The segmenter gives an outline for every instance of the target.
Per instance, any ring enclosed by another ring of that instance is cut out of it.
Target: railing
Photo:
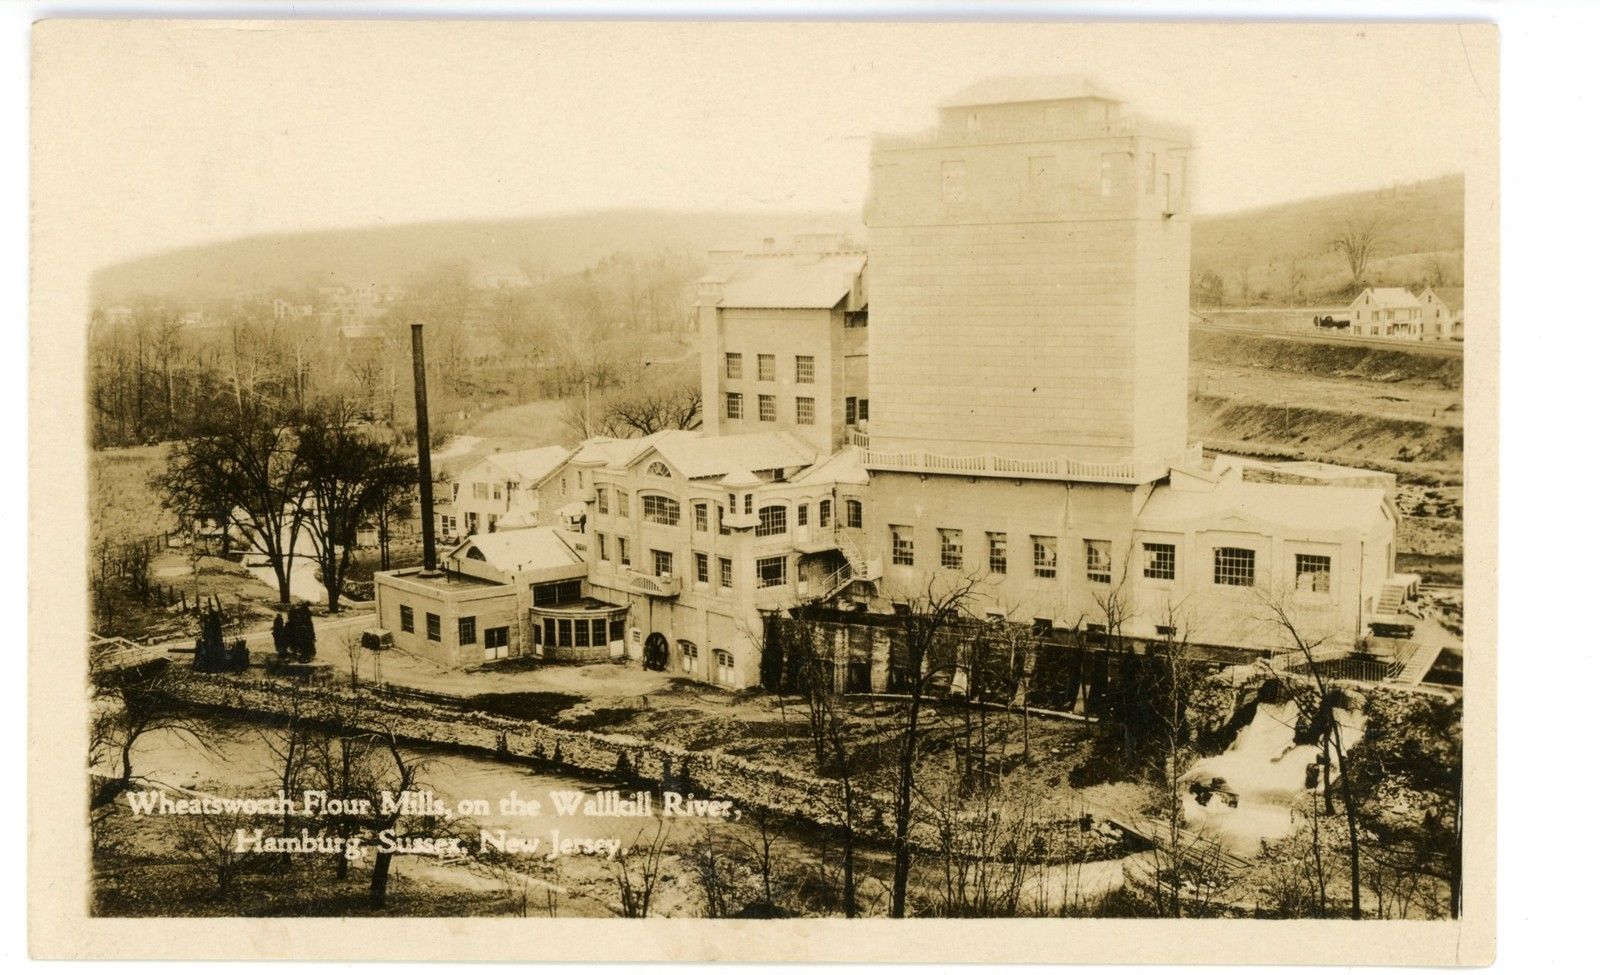
[[[681,583],[677,578],[663,579],[630,572],[622,575],[617,585],[622,588],[645,595],[669,598],[676,597],[681,591]]]
[[[1131,460],[1111,462],[1089,462],[1067,457],[1041,458],[1019,458],[996,455],[944,455],[921,451],[888,451],[871,449],[868,435],[852,432],[849,444],[860,451],[863,465],[869,468],[979,475],[998,475],[1016,478],[1086,480],[1102,482],[1141,483],[1158,477],[1161,472],[1143,471]],[[1197,442],[1188,445],[1173,462],[1192,466],[1203,461],[1203,446]]]

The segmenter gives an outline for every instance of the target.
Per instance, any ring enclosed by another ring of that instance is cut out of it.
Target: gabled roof
[[[525,450],[490,454],[483,461],[513,479],[519,480],[528,484],[538,484],[554,473],[574,452],[558,445]]]
[[[583,442],[570,459],[573,464],[611,466],[624,465],[662,438],[666,433],[675,431],[666,431],[636,438],[593,437]]]
[[[801,254],[748,257],[730,269],[722,280],[722,292],[719,306],[723,308],[766,308],[831,309],[851,293],[866,261],[865,253]]]
[[[1455,311],[1464,308],[1464,288],[1440,286],[1429,288],[1449,310]]]
[[[1370,291],[1372,305],[1380,307],[1413,307],[1419,304],[1419,298],[1406,288],[1383,287],[1379,288],[1369,288],[1363,295]],[[1363,296],[1358,296],[1355,302],[1361,302]]]
[[[550,526],[482,533],[470,536],[447,555],[446,560],[475,558],[467,554],[474,550],[492,567],[508,574],[538,569],[552,569],[585,565],[584,559],[576,552],[568,534]]]
[[[694,479],[725,476],[736,471],[757,471],[808,466],[816,461],[816,449],[787,431],[709,436],[697,431],[671,431],[669,435],[659,437],[652,446],[662,459],[685,478]],[[643,455],[636,455],[632,460],[637,460]]]
[[[853,448],[846,448],[833,454],[791,479],[792,484],[815,484],[832,483],[862,485],[868,484],[869,476],[861,461],[861,453]]]
[[[984,79],[966,87],[939,103],[939,108],[951,108],[1008,103],[1033,102],[1093,98],[1109,101],[1122,100],[1086,78],[1069,75],[1041,75],[1037,76],[1006,76]]]

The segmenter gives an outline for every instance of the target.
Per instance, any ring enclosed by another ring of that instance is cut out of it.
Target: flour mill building
[[[589,634],[592,656],[626,658],[736,689],[760,683],[765,622],[811,605],[863,621],[858,683],[880,689],[889,679],[885,643],[869,630],[920,595],[958,578],[975,582],[972,611],[1059,632],[1103,629],[1108,594],[1127,609],[1117,628],[1131,640],[1158,639],[1180,618],[1190,643],[1262,653],[1281,647],[1282,635],[1259,623],[1261,591],[1278,593],[1308,631],[1336,646],[1354,644],[1411,586],[1394,572],[1395,505],[1392,475],[1320,464],[1276,464],[1206,454],[1187,438],[1189,214],[1193,145],[1187,130],[1141,118],[1096,86],[1054,78],[984,82],[945,102],[928,132],[875,139],[865,246],[827,235],[716,253],[697,291],[705,428],[584,444],[565,463],[585,512],[558,525],[583,567],[579,593],[609,622]],[[529,618],[511,652],[552,658],[531,596],[517,612]],[[380,608],[402,597],[380,576]],[[567,571],[525,564],[524,575]],[[510,572],[511,590],[531,589]]]

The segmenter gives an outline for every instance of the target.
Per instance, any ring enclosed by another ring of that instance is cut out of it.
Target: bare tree
[[[1338,233],[1331,242],[1331,247],[1343,256],[1351,273],[1353,289],[1358,293],[1365,285],[1369,264],[1377,247],[1386,239],[1383,218],[1377,214],[1363,217],[1353,216],[1347,219]]]
[[[654,837],[641,846],[639,842],[644,836],[642,829],[636,836],[634,844],[619,851],[617,855],[615,880],[618,888],[621,910],[624,917],[633,918],[648,917],[656,886],[660,878],[664,852],[669,833],[666,821],[657,819]]]
[[[1315,651],[1327,641],[1327,636],[1313,637],[1304,632],[1297,621],[1290,597],[1283,592],[1258,587],[1256,595],[1264,610],[1264,620],[1280,629],[1289,641],[1295,658],[1303,667],[1309,681],[1284,681],[1294,693],[1294,702],[1303,720],[1309,723],[1316,735],[1322,752],[1323,787],[1327,813],[1333,814],[1331,780],[1333,765],[1345,771],[1347,751],[1343,727],[1335,710],[1348,705],[1347,696],[1324,679]],[[1361,848],[1356,800],[1353,790],[1353,776],[1343,773],[1339,777],[1349,846],[1351,919],[1362,919],[1361,894]]]
[[[169,665],[152,671],[123,673],[97,681],[94,686],[91,713],[89,761],[91,768],[111,768],[114,773],[101,781],[91,794],[90,809],[99,808],[115,799],[134,783],[133,751],[138,741],[146,735],[164,732],[174,734],[201,748],[206,748],[223,732],[209,726],[200,718],[177,707],[173,693],[184,675]]]

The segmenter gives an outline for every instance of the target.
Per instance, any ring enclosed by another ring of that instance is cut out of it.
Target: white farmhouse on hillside
[[[1370,336],[1408,338],[1420,338],[1423,319],[1423,308],[1419,299],[1406,288],[1367,288],[1350,304],[1351,334],[1359,336]]]
[[[1439,286],[1426,288],[1419,299],[1422,309],[1422,330],[1419,338],[1431,341],[1464,340],[1464,288]]]

